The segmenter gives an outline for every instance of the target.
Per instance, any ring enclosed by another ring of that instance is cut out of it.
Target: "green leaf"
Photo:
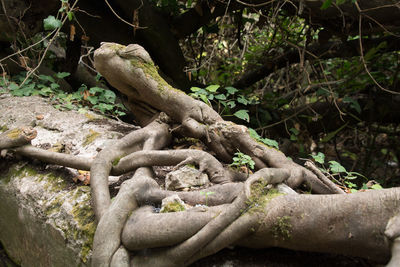
[[[257,132],[253,129],[252,128],[248,128],[249,133],[250,137],[251,137],[258,141],[258,140],[262,139],[261,138]]]
[[[70,73],[66,72],[59,72],[54,75],[58,78],[61,79],[62,79],[70,75]]]
[[[336,4],[339,5],[343,4],[343,2],[344,4],[346,0],[336,0]]]
[[[321,142],[328,142],[330,140],[339,132],[344,128],[347,126],[348,122],[336,130],[327,134],[322,140],[321,138]]]
[[[228,93],[228,94],[232,94],[232,95],[236,93],[237,91],[238,93],[238,89],[237,89],[233,87],[225,87],[225,88]]]
[[[250,118],[248,112],[248,110],[240,110],[236,112],[233,115],[240,119],[244,120],[248,122],[249,122]]]
[[[202,94],[199,95],[199,96],[203,102],[204,102],[208,105],[210,105],[210,103],[206,95]]]
[[[51,88],[47,87],[43,87],[40,91],[39,94],[44,95],[42,96],[47,96],[49,95],[53,92]]]
[[[246,105],[250,102],[243,96],[241,96],[237,99],[237,103],[238,102],[242,104]]]
[[[109,90],[105,90],[104,95],[104,97],[109,101],[107,102],[114,103],[116,96],[116,95],[113,91]]]
[[[95,94],[99,92],[100,93],[104,92],[105,90],[105,89],[98,87],[91,87],[89,90],[89,91],[91,94]]]
[[[290,130],[289,131],[293,133],[293,134],[297,136],[299,133],[299,131],[295,128],[290,128]]]
[[[94,96],[87,96],[87,100],[93,105],[94,105],[98,103],[98,98]]]
[[[205,88],[208,92],[216,92],[220,86],[221,85],[210,85]]]
[[[268,146],[272,147],[276,147],[274,148],[279,149],[279,145],[277,141],[271,139],[265,138],[263,138],[259,141],[261,141]]]
[[[366,183],[363,183],[362,187],[360,188],[363,190],[364,190],[368,189],[368,187]]]
[[[61,86],[56,83],[52,83],[51,82],[50,87],[54,90],[60,87]]]
[[[346,103],[351,103],[350,106],[350,107],[354,109],[360,114],[361,112],[361,108],[357,100],[347,96],[343,98],[343,102]]]
[[[236,105],[237,104],[233,101],[228,101],[227,104],[231,109],[235,107]]]
[[[334,173],[337,173],[346,172],[346,170],[339,162],[333,161],[329,161],[331,171]]]
[[[47,81],[50,82],[55,83],[55,82],[54,78],[48,75],[39,75],[39,79],[43,81]]]
[[[10,90],[13,91],[18,89],[19,87],[19,85],[13,82],[8,86],[9,91]]]
[[[317,162],[321,164],[324,164],[325,156],[323,153],[319,152],[318,151],[317,155],[311,155],[313,159]]]
[[[320,9],[322,10],[326,9],[330,7],[332,3],[332,0],[326,0],[323,4]]]
[[[96,81],[99,81],[101,78],[102,76],[98,71],[95,78]]]
[[[45,30],[53,30],[61,27],[62,23],[62,22],[54,17],[55,16],[50,15],[50,16],[43,20],[43,25]]]
[[[72,21],[74,16],[74,13],[70,11],[68,12],[67,13],[67,14],[69,21]]]
[[[98,109],[105,111],[103,110],[109,111],[113,109],[113,105],[109,104],[101,103],[93,107],[100,108]]]
[[[196,92],[202,89],[198,87],[192,87],[189,89],[193,92]]]
[[[383,189],[381,185],[379,184],[375,184],[371,186],[371,189],[376,189],[374,190]]]
[[[226,96],[223,94],[217,94],[219,95],[215,95],[215,98],[219,100],[226,100]]]

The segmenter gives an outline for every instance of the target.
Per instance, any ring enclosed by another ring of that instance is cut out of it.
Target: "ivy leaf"
[[[205,88],[208,92],[216,92],[220,86],[221,85],[210,85]]]
[[[338,133],[344,128],[347,126],[348,122],[336,130],[327,134],[324,138],[321,139],[321,142],[327,142],[333,138]]]
[[[13,82],[8,86],[8,90],[9,89],[12,91],[17,90],[19,87],[19,85]]]
[[[226,100],[226,96],[223,94],[217,94],[219,95],[215,95],[215,98],[219,100]]]
[[[320,9],[323,10],[324,10],[330,7],[332,3],[332,0],[326,0],[323,4]]]
[[[202,94],[201,94],[198,96],[202,99],[200,100],[204,100],[202,101],[204,102],[208,105],[210,105],[210,103],[206,95]]]
[[[263,139],[260,139],[263,143],[267,145],[267,146],[274,147],[277,149],[279,149],[279,145],[278,142],[272,139],[265,138],[261,138]]]
[[[62,22],[54,17],[55,16],[50,15],[50,16],[43,20],[43,25],[45,30],[53,30],[61,27],[62,23]]]
[[[360,114],[361,112],[361,108],[357,100],[354,99],[350,97],[347,96],[343,98],[343,102],[346,103],[350,103],[350,107],[354,109]]]
[[[196,92],[202,89],[198,87],[192,87],[189,89],[193,92]]]
[[[233,115],[240,119],[244,120],[248,122],[249,122],[250,118],[248,112],[248,110],[240,110],[236,112]]]
[[[241,96],[237,99],[237,103],[238,102],[242,104],[247,105],[249,102],[245,97]]]
[[[235,107],[236,105],[237,104],[233,101],[229,101],[228,103],[227,101],[227,104],[231,109]]]
[[[375,190],[379,189],[383,189],[381,185],[379,184],[375,184],[371,186],[371,189],[377,189]]]
[[[346,172],[346,170],[339,162],[333,161],[329,161],[331,171],[334,173],[337,173]]]
[[[48,75],[39,75],[39,79],[43,81],[48,81],[52,83],[56,83],[55,82],[54,78]]]
[[[321,164],[324,164],[325,156],[323,153],[319,152],[318,151],[317,155],[311,155],[313,159],[317,162]]]
[[[233,87],[225,87],[225,88],[228,93],[228,94],[232,94],[232,95],[236,93],[237,91],[238,93],[238,89],[237,89]]]
[[[70,75],[70,73],[66,72],[58,72],[60,73],[56,73],[55,76],[60,79],[62,79]]]
[[[68,12],[67,13],[67,14],[69,21],[72,21],[74,16],[74,13],[70,11]]]

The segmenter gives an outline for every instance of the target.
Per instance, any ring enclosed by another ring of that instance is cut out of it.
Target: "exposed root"
[[[36,137],[37,133],[33,128],[29,127],[21,127],[9,130],[8,130],[0,134],[0,150],[10,148],[22,146],[28,144],[30,144],[30,141],[34,139]]]

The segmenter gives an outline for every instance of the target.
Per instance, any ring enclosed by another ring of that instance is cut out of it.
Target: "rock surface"
[[[76,174],[75,170],[45,164],[30,160],[22,161],[9,154],[4,158],[0,158],[0,241],[7,253],[13,261],[22,266],[90,266],[91,249],[95,226],[94,215],[90,205],[90,186],[73,184],[72,179]],[[2,94],[0,98],[0,129],[4,130],[25,125],[33,126],[38,132],[37,138],[32,141],[33,145],[44,148],[61,148],[63,152],[88,157],[96,156],[98,150],[103,148],[112,141],[135,129],[134,126],[107,119],[91,112],[79,113],[75,111],[60,111],[54,108],[48,100],[38,97],[12,97]]]
[[[185,188],[195,187],[202,186],[210,182],[209,181],[207,174],[203,173],[196,169],[188,166],[184,166],[177,170],[168,173],[165,179],[165,188],[172,191],[177,190],[181,190]]]

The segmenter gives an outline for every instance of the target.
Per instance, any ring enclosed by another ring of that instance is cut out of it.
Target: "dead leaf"
[[[76,30],[74,25],[72,23],[70,26],[70,30],[69,37],[70,41],[74,41],[74,39],[76,34]]]
[[[44,115],[42,114],[38,115],[36,117],[37,120],[43,120],[44,119]]]

